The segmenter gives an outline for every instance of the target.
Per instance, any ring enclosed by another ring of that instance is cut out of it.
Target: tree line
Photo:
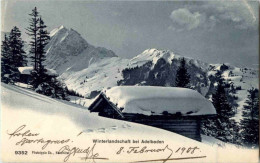
[[[31,61],[34,69],[30,72],[31,76],[31,80],[28,84],[32,85],[32,89],[39,93],[56,98],[68,100],[68,90],[65,84],[58,80],[56,74],[51,74],[45,66],[44,62],[46,57],[45,56],[46,53],[45,48],[48,43],[50,39],[48,31],[46,29],[47,27],[44,22],[36,7],[35,7],[29,15],[30,17],[29,22],[29,26],[26,30],[26,34],[30,37],[29,47],[30,47],[29,53]],[[27,66],[27,56],[24,50],[24,42],[21,37],[21,32],[18,27],[15,26],[10,32],[9,36],[5,35],[1,47],[1,70],[2,68],[1,78],[2,82],[9,84],[14,84],[19,81],[19,72],[17,68]]]

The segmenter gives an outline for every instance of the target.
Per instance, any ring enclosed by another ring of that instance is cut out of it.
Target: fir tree
[[[32,61],[34,64],[34,70],[36,71],[38,66],[37,63],[38,54],[37,49],[38,40],[37,38],[38,26],[39,18],[39,14],[36,7],[32,10],[32,13],[28,15],[32,16],[31,17],[29,21],[29,27],[25,30],[27,30],[27,34],[31,37],[31,40],[29,44],[30,46],[30,53],[31,57],[30,57]]]
[[[219,80],[217,88],[215,93],[212,95],[212,99],[214,107],[216,108],[217,114],[221,116],[222,117],[229,118],[233,116],[234,115],[234,111],[233,111],[231,106],[229,105],[227,95],[225,89],[225,84],[221,81],[223,80]]]
[[[181,60],[181,64],[177,71],[175,85],[177,87],[183,87],[188,88],[189,86],[190,80],[190,76],[187,71],[185,59],[183,57]]]
[[[44,23],[38,12],[36,6],[29,15],[33,17],[30,20],[30,27],[26,30],[28,31],[28,35],[32,37],[32,41],[30,41],[30,45],[31,47],[30,52],[32,55],[32,61],[34,65],[34,69],[31,73],[32,78],[32,82],[31,83],[36,92],[49,96],[56,98],[67,100],[68,100],[67,95],[68,97],[67,92],[65,84],[64,84],[58,80],[57,81],[57,76],[49,73],[45,67],[44,63],[45,59],[45,48],[50,38],[46,29],[47,26]]]
[[[11,57],[11,64],[15,67],[23,67],[27,65],[27,56],[25,55],[25,51],[23,50],[24,46],[24,42],[21,38],[21,33],[19,29],[15,26],[11,31],[9,37],[9,42]]]
[[[235,112],[228,102],[227,91],[229,90],[226,90],[224,81],[220,75],[220,79],[218,80],[218,84],[215,93],[212,94],[212,102],[215,108],[217,113],[216,117],[207,120],[203,123],[202,127],[202,131],[207,135],[215,137],[225,142],[229,142],[237,144],[240,144],[239,137],[239,128],[237,124],[234,120],[230,119],[234,116]]]
[[[24,45],[24,41],[22,41],[21,37],[21,33],[19,29],[15,26],[11,31],[8,38],[7,37],[5,34],[5,38],[2,43],[1,50],[2,54],[1,59],[1,66],[2,70],[1,77],[3,81],[3,82],[8,83],[12,83],[12,84],[20,80],[19,79],[18,67],[22,67],[27,65],[27,62],[25,52],[23,49]]]
[[[37,44],[36,48],[37,50],[36,52],[38,57],[34,58],[35,63],[36,61],[35,67],[31,74],[32,74],[33,79],[31,84],[32,84],[34,88],[36,88],[43,82],[47,82],[51,80],[51,79],[47,73],[47,70],[44,65],[45,57],[45,47],[48,43],[48,41],[50,38],[46,29],[46,26],[40,16],[39,20],[39,24],[37,28],[38,29],[37,34],[37,41],[36,39]]]
[[[9,41],[7,36],[6,33],[3,42],[2,40],[1,51],[1,81],[5,83],[9,83],[10,81],[10,75],[12,70],[11,69],[11,62],[10,64],[11,59],[10,56],[11,58],[10,52]]]
[[[259,93],[258,89],[253,88],[249,90],[248,91],[249,95],[247,96],[246,105],[244,105],[243,112],[242,117],[243,115],[243,118],[240,123],[241,127],[241,132],[242,140],[243,144],[248,146],[255,147],[259,145],[259,124],[258,120],[259,110],[259,98],[258,93]]]
[[[47,26],[44,23],[41,17],[40,17],[39,21],[39,25],[38,29],[39,29],[37,34],[38,40],[37,48],[38,56],[38,60],[37,60],[39,68],[38,66],[39,71],[40,70],[44,68],[43,62],[45,61],[45,46],[47,45],[50,38],[46,29]]]
[[[236,131],[233,129],[236,129],[236,125],[235,121],[230,119],[230,118],[234,116],[235,113],[232,108],[228,102],[228,100],[225,89],[225,85],[222,81],[224,80],[219,80],[218,83],[218,87],[217,85],[216,91],[212,96],[212,101],[215,108],[216,108],[217,116],[214,122],[215,123],[216,131],[216,136],[217,138],[226,142],[233,142]]]
[[[32,10],[32,13],[30,14],[31,18],[29,21],[29,26],[27,29],[27,34],[31,37],[30,46],[31,61],[33,62],[34,68],[32,72],[31,71],[32,78],[31,85],[36,89],[42,82],[46,82],[49,78],[47,74],[47,71],[44,66],[43,63],[45,59],[45,53],[44,49],[48,42],[49,38],[47,31],[45,30],[46,26],[45,26],[43,21],[40,17],[36,7]]]
[[[215,81],[218,82],[224,82],[224,80],[222,76],[222,71],[217,70],[216,74],[215,75]]]

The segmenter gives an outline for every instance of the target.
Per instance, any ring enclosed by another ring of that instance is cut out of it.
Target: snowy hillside
[[[257,162],[258,154],[258,150],[252,150],[240,148],[232,146],[219,147],[218,145],[214,146],[215,140],[205,137],[205,144],[195,141],[174,133],[155,128],[133,123],[100,117],[76,105],[62,101],[56,100],[19,87],[2,84],[1,93],[2,97],[1,110],[2,117],[1,120],[2,124],[1,129],[1,144],[2,162],[7,160],[10,162],[22,161],[27,162],[31,159],[38,163],[46,159],[47,155],[31,154],[34,151],[46,152],[50,151],[54,153],[48,156],[48,162],[62,162],[67,154],[55,154],[64,144],[49,144],[42,150],[42,144],[35,144],[14,145],[24,137],[19,136],[11,137],[6,133],[13,131],[22,125],[26,125],[25,130],[29,130],[33,133],[39,133],[39,136],[25,137],[29,139],[37,139],[41,138],[45,140],[49,139],[54,140],[68,139],[72,140],[65,144],[72,148],[76,147],[84,149],[93,146],[93,139],[106,140],[159,140],[163,140],[164,144],[136,144],[142,146],[147,146],[148,149],[153,149],[164,148],[168,145],[167,151],[155,153],[131,154],[124,153],[120,154],[116,154],[120,147],[129,148],[133,144],[121,143],[97,143],[93,152],[99,153],[99,157],[108,158],[110,162],[128,162],[145,160],[145,158],[154,159],[164,159],[170,156],[170,158],[187,157],[192,157],[207,156],[202,158],[193,159],[192,162],[253,162]],[[181,154],[181,152],[175,152],[172,156],[170,151],[177,151],[179,147],[196,147],[200,149],[192,154],[188,152]],[[80,157],[85,156],[77,152],[75,155],[71,155],[68,162],[80,162]],[[21,151],[28,151],[31,157],[24,157],[20,155],[14,155],[13,149]],[[188,159],[182,162],[189,162],[192,160]]]
[[[256,70],[248,68],[241,68],[235,67],[227,63],[225,63],[223,67],[223,64],[211,64],[210,67],[210,71],[209,69],[208,74],[209,78],[212,74],[214,76],[217,72],[217,71],[221,70],[223,78],[229,83],[234,85],[235,88],[239,88],[235,94],[238,98],[236,101],[237,105],[238,103],[237,112],[235,119],[236,121],[240,121],[242,117],[242,109],[244,104],[245,106],[245,102],[247,98],[248,92],[246,91],[252,88],[259,88],[259,84],[258,73],[260,73]],[[215,84],[217,83],[212,83]]]
[[[117,57],[114,57],[110,58],[105,58],[101,60],[98,62],[91,64],[88,68],[84,69],[78,71],[68,70],[60,75],[60,78],[65,82],[69,89],[72,89],[81,94],[87,96],[93,91],[100,91],[104,89],[105,88],[115,86],[117,85],[117,81],[122,79],[121,71],[125,68],[129,60],[128,59],[124,59]]]

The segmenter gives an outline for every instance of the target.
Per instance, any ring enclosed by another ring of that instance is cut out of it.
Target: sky
[[[146,49],[151,48],[155,48],[163,50],[170,50],[180,55],[197,59],[210,63],[229,63],[236,66],[258,68],[259,43],[258,22],[259,17],[257,1],[210,1],[112,1],[46,0],[7,0],[2,3],[2,16],[1,31],[8,32],[16,25],[22,31],[23,37],[27,42],[28,38],[24,31],[28,26],[29,13],[36,6],[47,26],[49,31],[62,25],[68,28],[72,28],[80,33],[90,44],[107,48],[113,50],[119,56],[125,58],[131,58],[141,53]]]

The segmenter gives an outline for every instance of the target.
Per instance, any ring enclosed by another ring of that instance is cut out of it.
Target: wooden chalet
[[[110,89],[105,92],[100,93],[89,107],[90,112],[97,112],[101,116],[129,121],[147,125],[167,130],[190,138],[201,142],[200,128],[202,120],[210,116],[214,116],[216,113],[215,109],[211,103],[196,91],[184,88],[164,87],[138,86],[118,86]]]
[[[21,83],[28,84],[32,81],[31,71],[33,70],[33,67],[18,67],[19,75],[19,79]],[[49,69],[47,69],[47,73],[51,75],[55,75],[57,74],[55,70]]]
[[[31,67],[20,67],[18,68],[19,74],[19,78],[21,83],[29,84],[32,79],[31,74],[30,74],[33,68]]]

